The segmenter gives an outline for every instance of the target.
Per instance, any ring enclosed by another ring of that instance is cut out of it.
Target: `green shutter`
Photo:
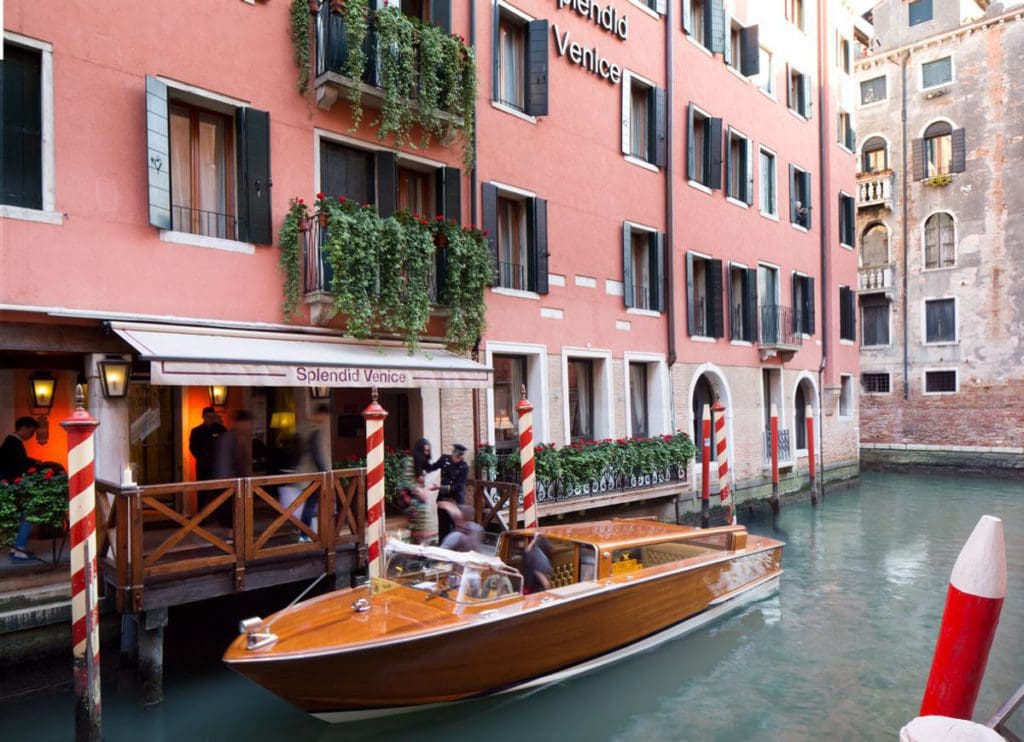
[[[391,216],[397,209],[398,189],[397,162],[396,153],[389,151],[381,150],[375,154],[377,192],[376,203],[379,215],[384,218]]]
[[[481,204],[482,226],[487,233],[487,239],[491,253],[492,265],[494,273],[493,285],[500,286],[500,272],[498,246],[497,192],[496,186],[491,183],[484,183],[481,187]]]
[[[693,336],[697,335],[697,325],[695,313],[694,290],[694,258],[691,252],[686,252],[686,286],[687,308],[687,329],[688,335]]]
[[[274,243],[273,224],[271,209],[270,132],[270,120],[269,113],[245,107],[238,110],[237,118],[238,140],[238,167],[239,171],[238,194],[239,239],[247,242],[270,245]]]
[[[714,118],[707,119],[707,132],[710,154],[707,161],[708,172],[709,176],[705,184],[713,190],[721,188],[722,184],[723,154],[722,155],[723,139],[722,118]]]
[[[694,181],[699,180],[695,168],[696,163],[695,158],[694,125],[695,110],[692,102],[688,105],[687,142],[687,172],[689,180]]]
[[[649,290],[649,308],[655,311],[661,312],[665,310],[664,291],[664,235],[660,233],[650,233],[648,246],[650,283]]]
[[[632,248],[631,227],[629,223],[623,223],[623,238],[622,245],[623,265],[624,303],[627,308],[631,308],[635,306],[634,279],[633,273],[632,258]]]
[[[549,269],[548,263],[547,204],[546,200],[534,197],[530,202],[530,242],[533,270],[532,290],[542,295],[549,293],[548,273]]]
[[[171,165],[168,96],[166,84],[153,76],[146,75],[147,158],[148,176],[149,222],[154,227],[167,230],[172,229],[171,206]]]
[[[714,259],[707,261],[708,270],[707,275],[707,289],[709,301],[710,331],[709,336],[722,339],[725,335],[724,326],[724,295],[722,283],[723,277],[723,264],[721,260]]]

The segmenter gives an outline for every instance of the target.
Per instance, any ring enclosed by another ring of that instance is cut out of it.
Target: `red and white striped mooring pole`
[[[702,454],[701,465],[702,482],[701,527],[708,528],[710,524],[709,512],[710,508],[710,470],[711,448],[711,415],[709,405],[704,404],[702,412],[701,437]]]
[[[74,688],[76,700],[76,740],[101,740],[101,713],[99,619],[98,609],[94,463],[94,431],[100,423],[84,409],[84,394],[80,385],[76,387],[76,408],[69,418],[60,423],[68,435],[69,516],[73,660]]]
[[[367,514],[366,533],[368,560],[368,573],[370,578],[383,577],[384,517],[385,483],[384,466],[384,439],[383,424],[389,413],[378,403],[378,388],[373,387],[371,404],[362,412],[366,425],[366,444],[367,448],[366,465],[367,470],[366,479]]]
[[[728,459],[725,414],[726,408],[719,400],[713,407],[714,415],[714,435],[715,449],[717,454],[720,502],[723,507],[727,507],[726,517],[727,523],[735,524],[736,520],[735,511],[735,505],[731,497],[730,480],[730,475]]]
[[[955,562],[949,584],[942,622],[931,668],[920,711],[920,716],[940,716],[971,720],[1007,589],[1006,561],[1002,520],[985,514],[976,525]]]
[[[807,405],[805,410],[806,432],[809,468],[810,492],[812,505],[817,505],[817,500],[816,460],[815,453],[814,422],[812,405]]]
[[[773,514],[777,515],[780,509],[779,496],[779,468],[778,447],[779,443],[778,426],[778,414],[776,405],[772,404],[770,408],[770,448],[772,491],[770,502]]]
[[[533,406],[526,397],[526,385],[522,385],[521,398],[516,407],[519,421],[519,435],[521,470],[521,484],[523,496],[523,511],[525,528],[536,528],[539,524],[536,499],[536,485],[532,417]],[[517,524],[510,524],[514,529]]]

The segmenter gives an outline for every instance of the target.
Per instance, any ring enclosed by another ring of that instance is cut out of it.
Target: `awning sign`
[[[219,385],[240,386],[303,387],[325,386],[335,388],[365,388],[375,386],[382,388],[408,388],[431,387],[458,388],[487,388],[490,382],[490,369],[447,369],[370,367],[364,368],[297,365],[260,365],[165,361],[154,361],[151,366],[151,382],[155,384],[187,386]]]

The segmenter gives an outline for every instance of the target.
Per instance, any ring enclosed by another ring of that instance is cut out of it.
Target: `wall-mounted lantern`
[[[311,398],[315,400],[325,400],[330,398],[330,387],[324,386],[312,386],[310,389]]]
[[[48,415],[53,405],[56,385],[56,378],[51,374],[44,372],[36,372],[30,377],[29,381],[31,405],[34,410],[38,410],[40,415]]]
[[[103,396],[108,399],[121,399],[127,397],[129,382],[131,374],[131,361],[118,357],[109,357],[97,363]]]
[[[216,408],[223,408],[226,404],[228,396],[228,387],[223,385],[213,385],[209,387],[209,396],[211,405]]]

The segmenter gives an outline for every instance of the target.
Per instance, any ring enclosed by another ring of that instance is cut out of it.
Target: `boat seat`
[[[695,557],[708,553],[710,549],[703,546],[681,543],[667,543],[642,547],[642,562],[645,567],[654,566]]]

